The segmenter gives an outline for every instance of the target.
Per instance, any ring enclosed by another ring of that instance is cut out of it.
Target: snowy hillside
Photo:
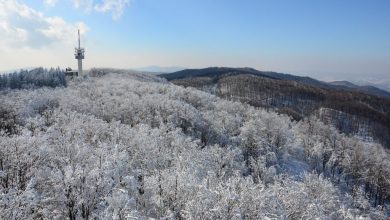
[[[153,76],[106,69],[94,72],[93,76],[71,82],[65,87],[3,91],[0,96],[0,219],[246,219],[376,219],[386,219],[387,203],[390,198],[390,154],[380,145],[365,142],[340,134],[332,127],[325,125],[314,117],[295,123],[289,117],[237,102],[227,101],[210,94],[191,88],[180,87]]]

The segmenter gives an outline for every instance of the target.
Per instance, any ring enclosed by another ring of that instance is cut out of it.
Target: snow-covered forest
[[[36,68],[31,70],[22,70],[18,72],[11,73],[2,75],[0,73],[0,90],[13,89],[20,89],[37,88],[45,86],[48,87],[66,86],[66,82],[65,75],[64,71],[58,68],[54,69],[55,68],[48,69],[40,68]]]
[[[0,92],[0,219],[237,219],[388,219],[390,192],[390,153],[379,144],[367,142],[340,133],[334,128],[313,117],[296,122],[287,116],[272,111],[222,99],[208,93],[191,88],[176,86],[160,78],[144,74],[110,70],[94,70],[90,77],[79,78],[68,83],[67,87],[8,90]]]

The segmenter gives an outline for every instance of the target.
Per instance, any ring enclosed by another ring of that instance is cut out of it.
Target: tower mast
[[[85,52],[84,48],[81,48],[80,39],[80,30],[78,30],[78,48],[75,48],[75,59],[79,60],[78,61],[78,75],[81,76],[83,72],[82,67],[82,61],[84,58],[84,52]]]

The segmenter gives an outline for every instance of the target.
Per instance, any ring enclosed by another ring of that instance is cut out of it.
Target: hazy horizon
[[[1,62],[0,71],[39,66],[50,67],[76,67],[73,51],[76,44],[77,28],[82,32],[82,44],[86,49],[84,67],[108,67],[130,69],[138,69],[153,66],[164,68],[168,67],[201,68],[212,66],[245,67],[311,77],[322,80],[390,80],[390,16],[388,12],[390,2],[386,1],[369,2],[365,1],[299,1],[295,2],[277,1],[203,1],[101,0],[34,0],[30,1],[7,0],[0,2],[0,56]]]

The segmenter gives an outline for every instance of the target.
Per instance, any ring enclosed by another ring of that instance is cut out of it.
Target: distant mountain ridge
[[[156,73],[160,73],[158,74],[166,73],[170,73],[180,71],[187,68],[173,66],[165,67],[161,66],[157,66],[153,65],[154,66],[149,66],[137,68],[134,69],[137,71],[147,72]]]
[[[365,93],[380,96],[390,98],[390,92],[372,85],[357,85],[352,83],[348,81],[334,81],[328,83],[330,84],[337,87],[341,89],[348,89],[365,92]]]
[[[388,74],[380,76],[372,77],[361,77],[363,76],[352,78],[354,79],[349,79],[349,81],[357,85],[362,86],[373,86],[389,92],[390,92],[390,73],[388,73]]]
[[[221,76],[247,74],[279,80],[288,80],[297,82],[312,86],[330,89],[353,91],[362,92],[367,94],[390,98],[390,92],[381,89],[373,86],[359,86],[347,81],[339,81],[327,83],[310,77],[304,76],[298,76],[289,74],[281,73],[270,71],[260,71],[253,68],[243,67],[245,68],[218,67],[207,67],[209,68],[197,69],[186,69],[172,73],[162,74],[160,76],[169,80],[181,79],[185,78],[198,77],[210,77],[214,79],[221,77]]]

